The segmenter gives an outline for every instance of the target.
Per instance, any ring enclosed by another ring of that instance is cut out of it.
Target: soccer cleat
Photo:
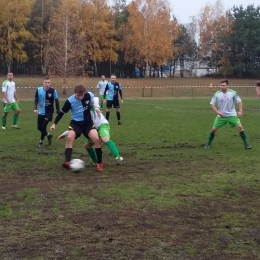
[[[118,121],[118,125],[122,125],[121,121]]]
[[[210,149],[211,146],[210,145],[206,145],[205,148],[206,149]]]
[[[21,128],[17,125],[11,125],[11,127],[16,129],[20,129]]]
[[[7,130],[7,127],[6,126],[2,126],[2,130]]]
[[[54,135],[50,134],[46,137],[48,138],[48,142],[49,146],[52,144],[52,140],[53,136]]]
[[[246,146],[245,144],[245,149],[252,149],[252,146],[251,146],[247,144]]]
[[[70,169],[70,162],[65,162],[61,165],[66,169]]]
[[[116,159],[117,165],[121,164],[122,160],[123,162],[123,157],[116,157]]]
[[[87,163],[84,165],[88,168],[89,167],[96,167],[98,165],[96,163],[92,162],[88,163]]]
[[[39,148],[43,147],[43,142],[39,142],[38,146]]]
[[[97,169],[96,167],[97,171],[103,171],[103,164],[101,163],[97,163]]]

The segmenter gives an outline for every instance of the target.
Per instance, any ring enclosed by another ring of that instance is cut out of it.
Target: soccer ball
[[[70,162],[70,168],[72,172],[78,172],[82,170],[85,166],[85,164],[83,160],[79,159],[72,159]]]

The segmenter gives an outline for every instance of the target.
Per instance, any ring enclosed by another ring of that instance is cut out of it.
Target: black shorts
[[[48,115],[38,115],[37,126],[38,124],[38,129],[41,128],[44,122],[46,123],[46,125],[50,122],[52,121],[52,116],[54,115],[50,114],[46,114]]]
[[[105,106],[109,109],[113,107],[112,106],[115,108],[120,108],[119,101],[120,100],[107,100],[107,105]]]
[[[81,136],[82,133],[86,138],[89,138],[88,133],[89,135],[90,130],[95,129],[96,129],[95,126],[92,121],[84,122],[80,122],[71,120],[68,130],[73,130],[76,134],[76,139]]]

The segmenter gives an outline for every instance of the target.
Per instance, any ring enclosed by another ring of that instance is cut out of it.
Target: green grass
[[[0,233],[0,259],[94,259],[260,259],[260,227],[259,219],[260,197],[260,160],[260,139],[259,100],[247,98],[243,100],[245,111],[241,120],[253,150],[245,150],[237,130],[229,128],[219,130],[213,142],[212,149],[206,151],[203,147],[214,119],[214,114],[210,108],[208,99],[126,100],[122,108],[122,126],[117,126],[115,111],[110,115],[111,139],[115,141],[125,161],[119,166],[115,166],[115,160],[109,152],[107,147],[103,146],[104,171],[100,174],[90,167],[77,174],[62,169],[61,164],[64,159],[64,142],[57,141],[56,137],[66,129],[71,116],[66,114],[55,129],[52,147],[46,144],[42,149],[37,147],[40,135],[36,128],[36,117],[33,113],[33,102],[20,102],[21,111],[19,120],[20,130],[12,129],[0,132]],[[86,162],[89,160],[83,146],[85,139],[81,137],[75,141],[72,158],[80,158]],[[13,114],[9,113],[7,121],[10,127]]]

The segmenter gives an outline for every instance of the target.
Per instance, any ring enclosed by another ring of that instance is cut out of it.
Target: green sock
[[[245,146],[247,145],[247,140],[246,135],[244,131],[241,131],[240,133],[240,137],[241,137]]]
[[[16,125],[17,123],[18,118],[19,114],[14,114],[13,119],[13,125]]]
[[[6,116],[4,114],[2,117],[2,126],[5,127],[6,125]]]
[[[94,148],[92,146],[90,149],[86,149],[88,153],[91,158],[93,163],[97,163],[98,162],[96,153]]]
[[[211,144],[214,138],[215,134],[215,133],[210,132],[209,136],[208,137],[208,145],[212,145]]]
[[[111,140],[109,140],[109,141],[105,143],[108,147],[111,152],[114,156],[115,158],[120,156],[119,152],[115,143]]]

